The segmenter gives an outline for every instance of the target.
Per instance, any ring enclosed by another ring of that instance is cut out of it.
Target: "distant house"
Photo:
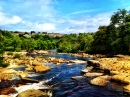
[[[25,32],[20,32],[19,31],[18,36],[21,37],[26,34],[25,33]]]
[[[27,38],[31,38],[31,35],[27,34],[22,35]]]
[[[56,33],[48,33],[49,36],[56,37],[56,36],[60,37],[64,34]]]

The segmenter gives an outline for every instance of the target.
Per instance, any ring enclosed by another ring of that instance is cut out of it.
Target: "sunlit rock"
[[[130,84],[130,75],[124,73],[124,74],[113,75],[112,78],[112,80],[123,83]]]
[[[84,76],[87,77],[95,77],[103,75],[103,73],[98,73],[95,72],[91,73],[85,73]]]
[[[44,92],[40,90],[29,89],[29,90],[24,91],[17,95],[17,97],[52,97],[52,92],[48,91],[50,92]]]
[[[32,62],[32,65],[35,66],[41,66],[43,64],[39,62],[35,60],[35,61]]]
[[[95,78],[90,81],[91,84],[99,86],[105,86],[111,78],[111,77],[107,75],[105,76],[100,76]]]
[[[35,72],[43,73],[51,69],[51,68],[44,65],[40,65],[42,66],[35,66],[34,69]]]

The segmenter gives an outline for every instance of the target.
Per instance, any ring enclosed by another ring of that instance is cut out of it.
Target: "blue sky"
[[[27,32],[33,31],[37,31],[44,32],[42,31],[61,33],[76,33],[93,32],[97,31],[98,27],[101,25],[107,25],[109,24],[111,15],[119,9],[121,9],[125,8],[126,10],[130,10],[130,0],[0,0],[0,29],[6,30],[17,31],[29,31]]]

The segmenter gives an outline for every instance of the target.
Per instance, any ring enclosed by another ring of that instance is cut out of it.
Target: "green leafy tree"
[[[107,27],[105,26],[100,26],[98,31],[95,33],[93,39],[94,37],[93,43],[92,41],[91,48],[92,52],[97,53],[107,53],[107,46],[108,48],[107,40],[108,38],[106,33]]]

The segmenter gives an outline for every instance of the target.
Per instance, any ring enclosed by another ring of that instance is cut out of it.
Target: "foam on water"
[[[52,78],[47,80],[41,81],[38,83],[29,84],[18,87],[12,87],[19,93],[11,94],[10,95],[11,97],[15,97],[20,93],[27,90],[31,89],[40,90],[38,89],[44,90],[45,89],[49,89],[49,86],[45,84],[48,82],[52,80],[54,78]]]
[[[29,75],[25,76],[27,77],[36,77],[40,75],[41,74],[31,74]]]

